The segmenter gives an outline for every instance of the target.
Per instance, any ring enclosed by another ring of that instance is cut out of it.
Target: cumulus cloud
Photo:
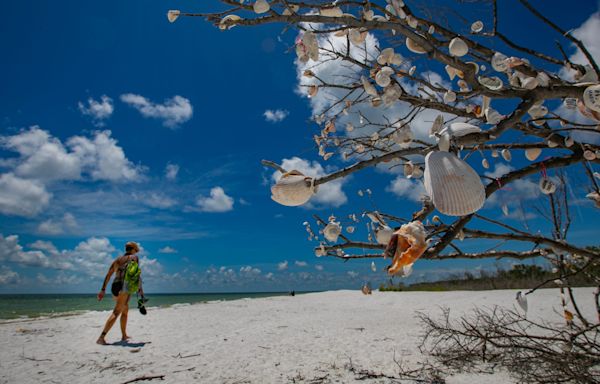
[[[277,264],[277,268],[279,271],[283,271],[288,269],[288,261],[286,260]]]
[[[320,185],[316,194],[311,198],[307,207],[322,206],[328,206],[339,207],[347,202],[347,195],[343,192],[342,187],[346,180],[344,179],[339,179]],[[297,170],[307,176],[316,177],[320,177],[326,175],[325,170],[321,164],[316,161],[311,162],[307,160],[297,157],[293,157],[290,159],[283,159],[281,165],[285,170]],[[274,183],[280,178],[281,173],[277,171],[271,176]]]
[[[165,169],[165,175],[168,180],[175,180],[177,177],[180,167],[178,166],[180,165],[168,163]]]
[[[213,187],[210,192],[210,196],[206,197],[204,196],[199,196],[196,202],[202,212],[225,212],[233,210],[234,199],[226,194],[222,187]]]
[[[263,114],[267,122],[275,123],[283,121],[289,114],[290,113],[286,110],[279,109],[275,110],[269,110],[266,110]]]
[[[161,193],[152,192],[150,193],[132,193],[132,197],[136,200],[141,202],[150,207],[160,209],[166,209],[175,206],[177,203],[177,201]]]
[[[538,198],[541,194],[538,184],[528,179],[518,179],[511,182],[509,186],[503,188],[487,198],[485,207],[491,207],[503,205],[507,205],[507,206],[519,204],[523,200],[529,200]],[[514,170],[513,166],[503,163],[497,163],[493,171],[484,172],[485,176],[496,179]]]
[[[307,262],[303,261],[295,261],[295,265],[299,267],[306,267],[308,265]]]
[[[348,271],[347,273],[349,277],[354,279],[355,278],[359,276],[359,273],[354,271]]]
[[[324,269],[325,268],[321,265],[315,265],[315,269],[318,271],[323,271]]]
[[[0,267],[0,285],[12,285],[19,284],[21,279],[20,280],[20,275],[16,272],[12,271],[12,270],[5,266]]]
[[[5,237],[0,233],[0,261],[7,262],[11,262],[26,266],[41,267],[50,267],[50,260],[43,252],[39,250],[25,251],[19,243],[19,237],[16,235],[10,235]]]
[[[158,250],[159,253],[170,254],[174,254],[179,252],[175,249],[169,246],[166,246]]]
[[[166,99],[162,104],[154,103],[148,99],[140,95],[129,93],[120,96],[121,101],[137,109],[144,117],[162,120],[164,126],[170,128],[175,128],[191,119],[193,114],[193,108],[189,100],[181,96],[177,95],[169,99]]]
[[[600,34],[600,12],[595,12],[579,27],[570,32],[572,35],[581,41],[592,56],[597,62],[600,61],[600,41],[597,39]],[[583,65],[590,65],[584,54],[577,48],[575,44],[571,44],[572,49],[575,49],[575,53],[569,57],[571,62]],[[573,80],[574,71],[564,68],[560,72],[561,77],[566,79]]]
[[[391,192],[400,197],[406,198],[412,201],[416,202],[420,202],[423,196],[426,196],[427,194],[422,182],[406,178],[402,176],[397,176],[386,189]]]
[[[69,213],[65,213],[63,216],[57,219],[49,219],[40,223],[37,230],[40,234],[51,235],[56,235],[74,231],[78,226],[77,222],[74,216]]]
[[[249,266],[244,266],[240,268],[240,272],[241,274],[250,275],[259,275],[261,272],[261,270],[257,268]]]
[[[104,120],[108,119],[112,114],[114,110],[113,100],[109,97],[105,95],[102,95],[99,101],[97,101],[90,97],[87,101],[87,106],[85,103],[81,102],[78,103],[78,107],[80,111],[83,115],[90,116],[96,125],[100,126],[104,126]]]
[[[36,181],[20,178],[11,173],[0,174],[0,214],[31,217],[36,215],[42,211],[48,204],[52,195],[46,189],[44,185]]]

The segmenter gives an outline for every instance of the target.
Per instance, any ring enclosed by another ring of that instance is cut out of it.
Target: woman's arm
[[[103,283],[101,291],[99,292],[97,296],[99,301],[101,301],[105,294],[106,287],[111,277],[114,272],[114,268],[116,261],[113,261],[107,273]]]

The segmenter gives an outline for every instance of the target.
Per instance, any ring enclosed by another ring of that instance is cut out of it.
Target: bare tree
[[[522,45],[501,28],[497,0],[457,1],[455,9],[419,6],[417,1],[400,0],[376,1],[353,0],[319,1],[258,0],[254,1],[222,0],[219,12],[193,13],[171,10],[167,15],[171,22],[182,16],[203,17],[221,29],[276,23],[284,24],[284,32],[294,28],[299,32],[293,46],[301,71],[301,89],[310,97],[324,98],[311,120],[320,128],[314,136],[315,146],[324,162],[337,154],[350,165],[321,177],[306,176],[268,160],[262,162],[288,177],[301,180],[311,196],[320,186],[370,167],[400,167],[415,186],[429,170],[426,155],[441,150],[470,163],[480,162],[483,199],[489,199],[519,181],[539,178],[541,203],[531,207],[553,224],[548,234],[531,231],[524,220],[520,229],[497,218],[485,216],[473,209],[464,214],[451,213],[443,219],[431,215],[442,208],[435,197],[423,196],[422,207],[409,218],[398,217],[394,212],[358,212],[344,220],[357,223],[367,215],[368,240],[354,238],[353,224],[347,225],[345,235],[335,216],[326,220],[314,215],[319,232],[306,225],[310,238],[318,241],[315,254],[347,260],[393,256],[398,247],[413,247],[412,237],[390,237],[401,225],[422,224],[427,236],[426,246],[408,262],[409,266],[420,256],[425,259],[544,258],[553,265],[557,279],[540,282],[540,287],[558,283],[563,300],[565,321],[564,327],[533,323],[517,313],[498,310],[488,313],[479,311],[476,322],[463,321],[464,328],[427,318],[429,351],[438,357],[451,350],[449,365],[493,360],[517,369],[523,380],[547,383],[572,380],[588,383],[598,379],[598,319],[586,319],[577,306],[568,277],[586,273],[599,284],[596,267],[600,259],[599,249],[579,247],[568,240],[571,219],[567,172],[582,175],[586,179],[582,196],[600,205],[599,175],[591,167],[600,161],[600,147],[595,144],[600,133],[600,68],[589,51],[570,31],[545,16],[527,0],[513,1],[555,35],[556,47],[555,55]],[[524,153],[529,162],[518,168],[514,162],[501,173],[486,171],[492,161],[510,162],[513,153]],[[462,252],[462,243],[474,239],[499,240],[499,245],[473,253]],[[482,20],[466,20],[458,11],[463,7],[476,5]],[[566,53],[565,45],[575,45],[587,62],[575,64]],[[395,259],[388,273],[407,274],[411,270],[397,267]],[[596,311],[600,315],[600,284],[595,295]],[[540,360],[548,376],[531,367]],[[519,302],[525,306],[525,296],[538,288],[522,294]],[[481,229],[483,224],[496,226],[497,230]],[[514,56],[501,54],[499,47]],[[567,358],[568,368],[559,364]]]

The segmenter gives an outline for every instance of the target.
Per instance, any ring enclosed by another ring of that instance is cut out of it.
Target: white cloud
[[[303,261],[295,261],[295,265],[299,267],[306,267],[308,265],[307,262]]]
[[[276,109],[278,110],[270,110],[270,109],[265,111],[263,115],[264,115],[266,121],[274,123],[280,122],[284,120],[289,114],[290,113],[286,110]]]
[[[150,193],[132,193],[132,196],[135,200],[140,201],[150,207],[160,209],[166,209],[172,207],[177,204],[177,201],[161,193],[152,192]]]
[[[174,254],[179,252],[175,249],[169,246],[166,246],[158,250],[159,253],[170,254]]]
[[[202,212],[225,212],[233,210],[234,199],[226,194],[222,187],[213,187],[210,192],[210,197],[199,196],[197,199],[197,204]]]
[[[73,215],[69,213],[65,213],[61,218],[57,219],[49,219],[39,224],[37,230],[40,234],[51,235],[56,235],[61,234],[67,232],[71,232],[76,229],[78,225]]]
[[[307,207],[311,207],[317,205],[339,207],[347,202],[347,195],[343,192],[342,187],[346,180],[342,178],[320,185],[316,194],[311,198]],[[321,164],[316,161],[311,162],[307,160],[296,157],[289,159],[283,159],[281,165],[285,169],[289,171],[296,170],[307,176],[316,177],[324,176],[327,174]],[[280,177],[281,173],[277,171],[272,175],[272,179],[275,183]]]
[[[400,197],[404,197],[412,201],[416,202],[420,202],[423,196],[426,196],[427,194],[422,182],[409,179],[403,176],[397,176],[386,189]]]
[[[0,269],[0,285],[8,285],[19,284],[21,279],[18,273],[13,271],[7,267],[3,265]]]
[[[245,266],[240,268],[240,274],[249,275],[258,275],[262,272],[261,271],[260,269],[249,266]]]
[[[503,187],[486,199],[485,207],[491,207],[505,205],[510,206],[514,206],[520,203],[521,200],[537,199],[541,194],[538,184],[528,179],[518,179]],[[483,173],[487,176],[496,179],[514,170],[513,166],[503,163],[496,163],[494,170]]]
[[[359,276],[359,273],[354,271],[348,271],[347,273],[351,278],[355,278]]]
[[[30,217],[36,215],[44,209],[48,204],[52,195],[48,192],[42,184],[35,181],[24,179],[17,177],[11,173],[7,173],[0,175],[0,213],[7,215],[12,215]]]
[[[283,271],[287,269],[288,269],[288,260],[281,262],[277,264],[277,268],[279,271]]]
[[[113,114],[114,110],[113,100],[109,97],[105,95],[102,95],[100,101],[97,101],[90,97],[87,101],[87,106],[82,102],[78,102],[78,107],[81,113],[84,115],[90,116],[95,123],[99,126],[101,126],[105,123],[102,121],[107,119]]]
[[[193,112],[193,108],[189,100],[181,96],[177,95],[169,99],[166,99],[163,104],[154,103],[140,95],[129,93],[120,96],[121,101],[135,108],[146,118],[153,118],[162,120],[164,126],[171,128],[175,128],[179,125],[186,122],[192,118]]]
[[[168,163],[165,169],[165,175],[168,180],[175,180],[177,177],[180,167],[178,166],[180,165]]]
[[[579,28],[574,29],[571,33],[574,37],[579,38],[596,62],[600,62],[600,41],[598,37],[600,34],[600,12],[596,12],[589,17]],[[590,65],[584,54],[573,44],[570,46],[577,51],[569,57],[569,60],[577,64],[586,65]],[[563,67],[560,72],[560,76],[572,81],[574,72]]]
[[[25,251],[19,243],[19,239],[17,235],[12,235],[5,237],[0,233],[0,261],[7,262],[13,262],[21,265],[39,267],[50,267],[50,260],[41,250]]]
[[[321,265],[315,265],[315,269],[319,271],[323,271],[324,269],[325,268]]]

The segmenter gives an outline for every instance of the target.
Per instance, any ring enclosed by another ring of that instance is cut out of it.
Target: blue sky
[[[40,2],[22,1],[6,4],[5,13],[11,15],[0,26],[0,46],[6,54],[0,64],[0,175],[0,292],[96,292],[110,260],[120,253],[126,241],[137,241],[142,244],[148,291],[221,291],[353,288],[368,280],[376,284],[387,280],[380,260],[376,274],[370,271],[370,261],[342,262],[315,257],[302,223],[314,214],[342,217],[374,208],[371,202],[356,191],[370,187],[377,209],[407,217],[419,206],[410,197],[415,186],[399,180],[394,172],[370,169],[328,187],[328,195],[315,199],[308,208],[289,208],[278,205],[269,198],[273,172],[261,166],[261,158],[303,165],[323,174],[346,165],[337,155],[326,162],[318,156],[312,137],[319,129],[310,119],[316,105],[299,92],[293,43],[298,31],[277,25],[234,29],[224,32],[199,18],[182,18],[171,24],[166,20],[166,10],[207,11],[216,9],[202,3],[167,1]],[[556,54],[552,32],[529,19],[513,0],[500,7],[501,26],[523,44],[535,44],[541,51]],[[544,2],[548,16],[567,29],[578,28],[589,19],[598,19],[598,1],[581,1],[565,12],[563,1]],[[418,262],[412,280],[435,278],[454,271],[493,266],[494,261],[469,262],[459,261]],[[583,202],[576,212],[572,241],[589,245],[598,233],[592,205]],[[500,201],[536,201],[518,194],[531,192],[527,184],[521,190],[505,192]],[[465,10],[462,16],[474,21],[482,12],[480,4]],[[487,204],[485,213],[501,217],[500,202]],[[529,224],[545,232],[547,225],[540,217],[531,217]],[[475,243],[464,250],[476,250],[488,244]],[[579,176],[573,173],[574,187]]]

